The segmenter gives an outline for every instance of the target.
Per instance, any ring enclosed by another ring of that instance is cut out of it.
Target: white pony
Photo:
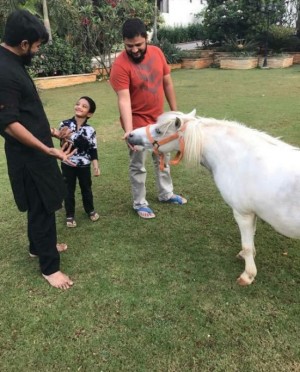
[[[255,253],[254,239],[257,216],[268,223],[281,234],[293,238],[300,238],[300,150],[296,148],[257,130],[248,128],[240,123],[210,118],[196,117],[195,110],[188,114],[184,114],[180,112],[168,112],[161,115],[156,124],[134,130],[128,138],[129,144],[151,149],[160,154],[176,150],[187,162],[201,164],[211,172],[217,187],[225,201],[233,210],[234,217],[240,229],[242,249],[237,256],[245,260],[245,270],[238,279],[239,285],[248,285],[252,283],[257,273],[254,257]]]

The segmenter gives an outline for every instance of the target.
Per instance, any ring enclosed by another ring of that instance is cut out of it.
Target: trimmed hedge
[[[167,40],[173,44],[205,39],[205,32],[203,28],[203,24],[195,23],[189,25],[185,27],[181,26],[175,27],[164,27],[159,29],[157,35],[158,40]]]

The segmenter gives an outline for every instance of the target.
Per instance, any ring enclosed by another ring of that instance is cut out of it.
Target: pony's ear
[[[193,109],[190,113],[186,114],[189,116],[194,117],[196,116],[196,109]]]
[[[182,123],[181,119],[178,117],[176,117],[175,121],[175,125],[176,129],[179,129],[181,127]]]

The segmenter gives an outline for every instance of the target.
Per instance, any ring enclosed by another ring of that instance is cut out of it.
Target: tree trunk
[[[51,45],[52,41],[52,36],[50,23],[48,13],[47,0],[43,0],[42,2],[43,6],[43,13],[44,23],[45,27],[49,34],[49,42]]]
[[[300,36],[300,1],[297,1],[296,7],[297,11],[296,26],[296,34],[299,38]]]
[[[157,4],[157,0],[155,0],[154,3],[154,20],[153,31],[153,35],[152,39],[155,44],[157,44],[158,40],[157,37],[157,15],[158,11]]]

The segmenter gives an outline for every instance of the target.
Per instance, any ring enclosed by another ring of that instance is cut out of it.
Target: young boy
[[[67,186],[67,196],[64,202],[66,213],[66,226],[72,228],[77,226],[75,219],[75,196],[76,180],[78,179],[80,187],[84,209],[92,222],[99,220],[99,215],[94,209],[92,189],[91,168],[91,163],[93,167],[94,176],[100,176],[100,170],[98,164],[98,159],[96,133],[93,127],[89,125],[87,120],[92,117],[96,109],[96,104],[90,97],[84,96],[79,99],[75,105],[75,116],[70,119],[62,121],[58,130],[67,130],[71,131],[65,140],[72,142],[77,151],[70,159],[77,167],[73,167],[64,162],[61,163],[62,173]]]

